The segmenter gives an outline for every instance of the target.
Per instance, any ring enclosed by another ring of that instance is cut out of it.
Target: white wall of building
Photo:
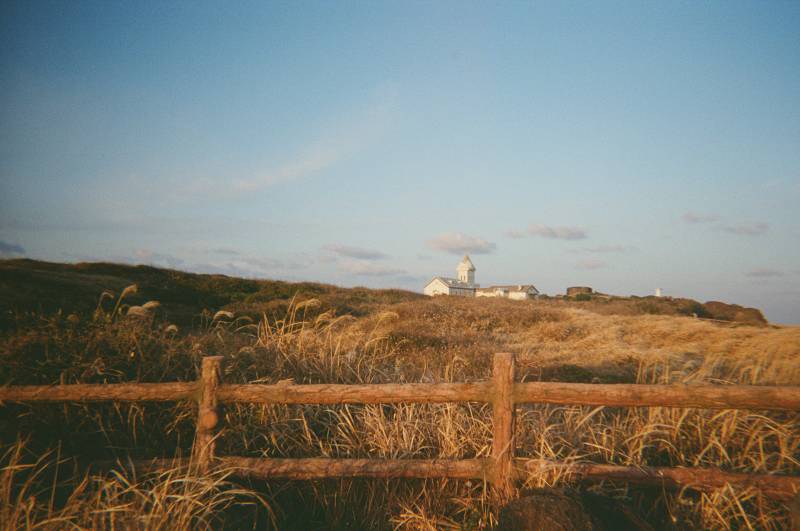
[[[442,280],[436,279],[432,281],[424,288],[423,293],[428,296],[441,295],[446,295],[450,293],[450,288]]]

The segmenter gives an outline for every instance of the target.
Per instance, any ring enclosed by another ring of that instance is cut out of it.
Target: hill
[[[50,314],[60,310],[64,313],[90,313],[95,310],[104,291],[108,291],[117,296],[129,285],[137,284],[138,290],[125,299],[128,304],[139,305],[151,300],[158,300],[166,319],[181,326],[188,326],[200,319],[204,311],[214,313],[219,310],[230,310],[250,314],[257,318],[264,312],[283,311],[293,297],[308,298],[313,297],[321,301],[322,312],[334,308],[341,313],[360,315],[367,313],[377,305],[420,299],[423,295],[401,290],[375,290],[363,288],[340,288],[332,285],[310,282],[292,283],[280,281],[244,279],[221,275],[197,274],[140,265],[136,266],[108,263],[87,263],[69,264],[45,262],[26,259],[0,260],[0,313],[6,323],[13,312],[40,312]]]
[[[800,384],[800,328],[693,318],[685,312],[695,301],[626,298],[554,299],[515,301],[501,299],[431,298],[399,290],[346,289],[322,284],[248,280],[111,264],[66,265],[27,261],[0,262],[0,300],[4,320],[0,335],[0,385],[15,384],[194,381],[203,355],[224,355],[225,382],[308,383],[462,382],[488,379],[492,352],[515,352],[519,380],[620,383]],[[194,528],[241,528],[490,529],[498,514],[480,482],[424,481],[231,482],[227,477],[148,476],[87,474],[86,461],[188,455],[192,442],[195,412],[192,403],[146,404],[0,405],[0,523],[11,529],[54,521],[56,528],[168,528],[179,520]],[[734,472],[799,474],[800,418],[795,412],[730,411],[666,408],[617,408],[565,407],[532,404],[518,410],[517,456],[631,465],[718,467]],[[486,456],[491,438],[491,407],[485,404],[329,405],[239,405],[227,407],[217,448],[220,455],[288,457],[467,458]],[[781,529],[789,526],[789,508],[750,489],[727,488],[705,494],[639,489],[612,483],[590,488],[640,512],[656,529]],[[526,487],[561,486],[584,489],[566,477],[532,476]]]
[[[335,310],[339,315],[363,316],[384,305],[423,299],[421,294],[395,289],[343,288],[327,284],[308,282],[293,283],[280,281],[247,279],[226,276],[190,273],[141,265],[137,266],[107,263],[64,264],[22,259],[0,260],[0,327],[14,312],[83,313],[94,311],[103,292],[108,291],[118,296],[126,286],[136,284],[139,289],[125,300],[129,304],[140,305],[150,300],[158,300],[166,319],[183,327],[198,321],[204,312],[232,311],[258,319],[263,313],[283,312],[293,297],[319,299],[319,311]],[[607,315],[680,315],[764,326],[767,322],[759,310],[715,301],[703,303],[683,298],[627,297],[580,295],[576,297],[539,301],[540,306],[572,306]]]

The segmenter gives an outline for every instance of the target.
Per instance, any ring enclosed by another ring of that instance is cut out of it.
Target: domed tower
[[[457,277],[459,281],[471,284],[475,284],[475,273],[476,269],[470,259],[468,255],[465,255],[461,262],[459,264],[457,268]]]

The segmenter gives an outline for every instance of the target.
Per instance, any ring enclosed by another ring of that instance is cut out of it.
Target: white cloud
[[[260,175],[250,179],[235,181],[234,188],[238,191],[246,192],[253,191],[272,185],[302,178],[331,166],[343,158],[353,150],[355,146],[349,146],[345,143],[335,143],[327,144],[323,142],[309,147],[295,159],[267,171]]]
[[[134,251],[135,262],[158,267],[165,267],[174,269],[180,267],[184,264],[184,260],[175,256],[168,254],[155,252],[148,249],[138,249]]]
[[[618,245],[601,245],[593,247],[585,248],[579,250],[582,252],[596,254],[621,253],[624,253],[637,250],[636,248],[631,246],[625,246],[616,244]]]
[[[488,254],[492,252],[496,249],[496,244],[483,239],[458,232],[451,232],[442,234],[427,242],[429,247],[436,250],[458,255],[467,253],[480,254]]]
[[[587,239],[587,232],[584,228],[565,226],[550,226],[542,224],[532,224],[525,230],[511,229],[505,233],[512,238],[523,238],[527,236],[541,237],[551,239],[572,240]]]
[[[753,278],[769,278],[780,277],[784,276],[784,272],[782,271],[770,268],[756,268],[747,272],[746,276]]]
[[[296,277],[295,273],[299,270],[306,269],[314,262],[310,259],[299,256],[285,260],[281,259],[238,256],[231,259],[214,260],[207,262],[189,264],[184,268],[189,271],[208,273],[222,274],[247,278],[279,278],[288,280]]]
[[[354,261],[346,261],[339,265],[340,269],[344,272],[358,276],[380,277],[389,276],[403,276],[408,274],[406,270],[402,269],[379,265],[372,262]]]
[[[693,224],[708,223],[718,220],[718,216],[711,214],[704,214],[693,212],[687,212],[683,214],[682,218],[685,222]]]
[[[723,227],[723,230],[732,234],[748,236],[758,236],[764,234],[769,229],[769,225],[767,223],[759,222],[754,223],[744,224]]]
[[[324,249],[341,256],[363,260],[380,260],[388,257],[386,254],[376,250],[368,249],[352,246],[336,244],[325,245]]]
[[[294,158],[268,168],[259,174],[233,183],[234,190],[241,192],[251,192],[277,184],[298,180],[323,171],[331,167],[362,150],[376,139],[392,122],[392,118],[396,97],[392,87],[376,95],[373,100],[360,109],[356,109],[348,113],[344,119],[298,152]]]
[[[211,249],[211,252],[216,254],[233,256],[237,256],[241,254],[240,252],[234,249],[228,248],[213,248],[215,249]]]
[[[142,264],[199,273],[222,274],[247,278],[267,278],[298,279],[296,273],[311,267],[317,262],[314,257],[300,253],[280,259],[248,256],[241,254],[225,256],[225,252],[218,256],[210,255],[206,249],[201,253],[187,251],[177,256],[153,251],[149,249],[137,249],[132,254],[122,255],[117,254],[93,255],[62,253],[62,257],[70,261],[101,262],[109,262],[136,265]]]
[[[582,270],[595,270],[604,268],[608,265],[606,263],[600,260],[582,260],[576,264],[576,268]]]
[[[25,255],[25,249],[21,245],[15,244],[11,244],[0,240],[0,257],[19,257]]]

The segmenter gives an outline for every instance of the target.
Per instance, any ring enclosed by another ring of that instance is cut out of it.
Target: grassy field
[[[0,384],[194,380],[202,355],[224,355],[227,382],[365,383],[474,381],[489,378],[492,352],[511,351],[518,356],[518,379],[584,382],[697,382],[800,385],[800,328],[767,325],[758,311],[716,303],[646,298],[516,301],[425,297],[397,290],[344,289],[326,285],[246,280],[109,264],[61,265],[27,261],[0,262]],[[276,527],[302,529],[344,528],[489,529],[498,517],[482,483],[461,481],[353,480],[310,482],[240,482],[221,471],[201,478],[177,469],[161,475],[88,473],[85,464],[91,460],[188,455],[194,430],[192,405],[79,405],[33,406],[4,404],[0,411],[0,524],[7,529],[122,528],[152,529]],[[633,465],[712,466],[743,472],[800,474],[800,414],[655,408],[526,406],[518,411],[517,456]],[[226,408],[219,455],[456,458],[488,456],[491,440],[490,407],[484,404],[390,406],[238,406]],[[590,488],[620,500],[661,529],[787,529],[790,508],[761,497],[757,491],[725,488],[713,493],[657,492],[607,484]],[[554,485],[575,487],[562,477],[531,477],[525,488]],[[729,321],[700,320],[691,314]]]

